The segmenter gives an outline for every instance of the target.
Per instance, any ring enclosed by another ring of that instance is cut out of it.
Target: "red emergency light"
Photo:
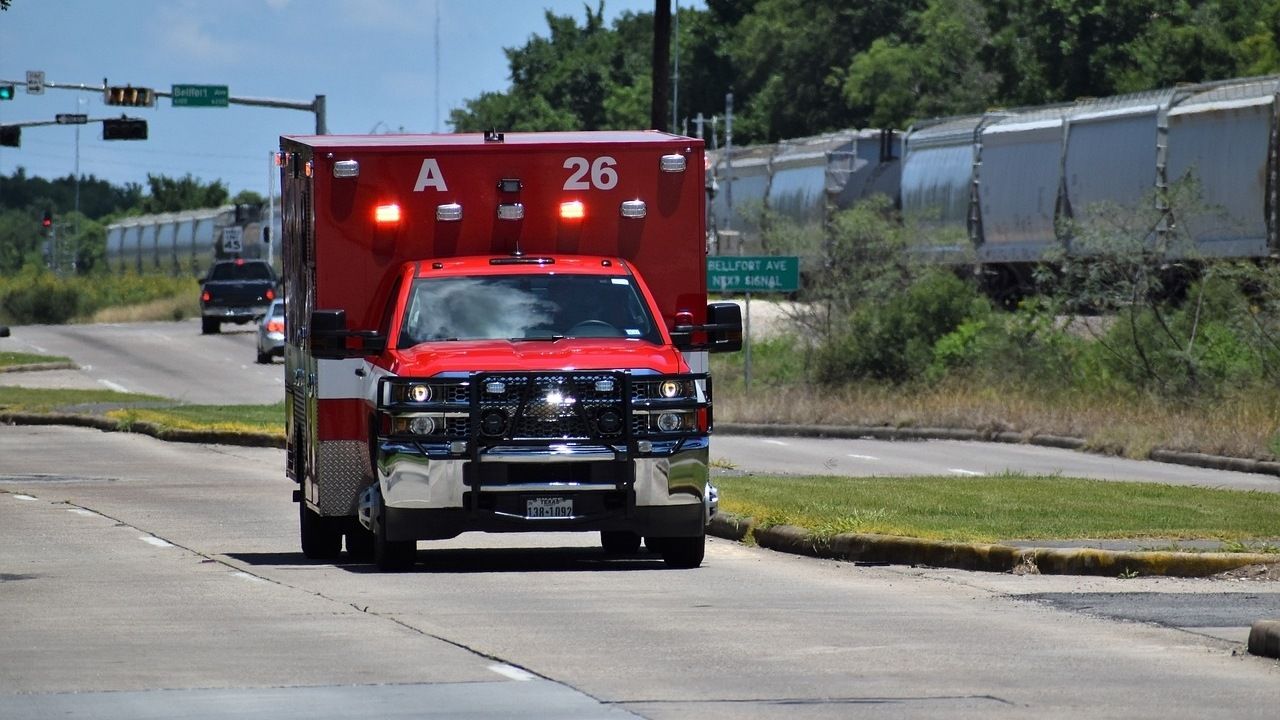
[[[401,220],[401,210],[399,204],[388,204],[378,205],[375,209],[374,216],[375,222],[379,225],[399,224]]]
[[[585,205],[580,201],[575,200],[560,203],[560,218],[563,220],[582,220],[585,216]]]

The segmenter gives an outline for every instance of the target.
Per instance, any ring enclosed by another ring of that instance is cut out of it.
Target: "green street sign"
[[[171,99],[173,107],[228,107],[229,89],[227,85],[197,85],[184,84],[171,86]]]
[[[707,278],[708,290],[712,292],[733,292],[750,293],[773,292],[793,292],[799,290],[799,258],[794,256],[713,256],[707,258]]]

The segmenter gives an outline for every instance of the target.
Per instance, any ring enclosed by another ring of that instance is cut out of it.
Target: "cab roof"
[[[595,131],[504,133],[502,141],[486,141],[484,133],[383,135],[285,135],[285,139],[318,149],[377,149],[381,148],[401,150],[414,147],[502,148],[516,146],[579,146],[595,144],[662,144],[687,141],[702,143],[698,140],[658,131]]]
[[[623,259],[599,256],[530,254],[523,256],[468,256],[419,261],[415,276],[421,278],[436,276],[482,275],[557,274],[597,275],[608,276],[628,276],[632,274],[631,268]]]

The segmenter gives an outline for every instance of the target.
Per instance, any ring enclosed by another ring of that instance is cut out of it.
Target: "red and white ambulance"
[[[286,136],[281,138],[287,399],[288,475],[299,484],[301,545],[308,558],[335,558],[343,548],[390,571],[412,567],[418,540],[450,538],[463,532],[598,531],[606,552],[636,553],[642,540],[672,567],[695,567],[703,560],[705,528],[717,504],[707,465],[712,408],[707,353],[740,349],[741,319],[737,304],[707,302],[703,141],[655,132],[494,133],[481,134],[378,136]]]

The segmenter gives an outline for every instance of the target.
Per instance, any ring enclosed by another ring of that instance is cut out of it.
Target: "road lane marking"
[[[152,536],[140,536],[139,539],[147,543],[157,547],[170,548],[175,546],[162,539]]]
[[[129,393],[130,391],[125,387],[117,383],[104,379],[99,379],[98,382],[111,390],[122,393]]]
[[[42,347],[34,344],[29,344],[36,352],[44,354],[49,354],[49,351]]]
[[[490,665],[488,669],[496,673],[504,676],[516,681],[529,681],[535,679],[536,676],[518,668],[505,664]]]
[[[847,457],[858,459],[876,461],[880,459],[874,456],[858,454],[847,454]]]
[[[23,494],[13,494],[12,497],[19,500],[30,501],[34,501],[38,499],[35,497]]]
[[[789,443],[782,441],[770,439],[765,439],[761,442],[782,446],[788,446]]]
[[[263,583],[267,582],[265,579],[242,571],[237,571],[231,574],[235,577],[257,583]]]
[[[68,512],[83,516],[90,517],[102,517],[97,513],[86,509],[80,508],[71,508],[67,509],[67,513]]]
[[[948,471],[953,473],[971,476],[981,476],[985,473],[965,469],[955,468],[948,468]]]

